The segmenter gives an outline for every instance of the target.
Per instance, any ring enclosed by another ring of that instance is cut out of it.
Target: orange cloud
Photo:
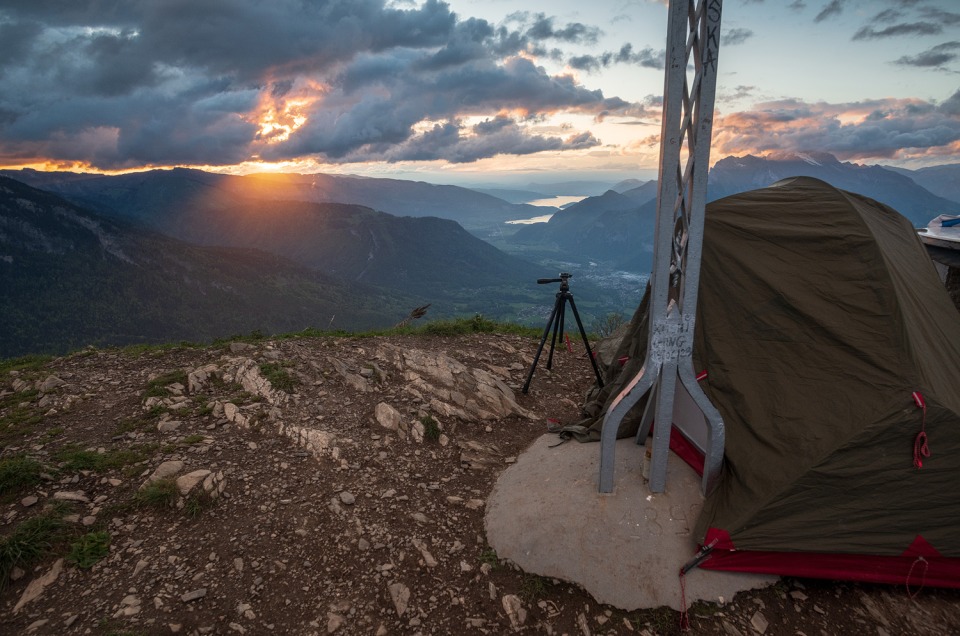
[[[842,159],[908,159],[929,156],[942,156],[955,153],[960,136],[960,118],[947,104],[941,105],[917,99],[880,99],[845,104],[809,103],[799,100],[783,100],[757,104],[753,110],[718,116],[714,124],[713,148],[716,155],[760,154],[777,151],[795,152],[818,151],[828,152]]]

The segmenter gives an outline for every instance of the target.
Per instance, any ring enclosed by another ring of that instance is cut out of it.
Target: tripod
[[[565,303],[569,302],[588,356],[596,376],[598,384],[602,389],[603,385],[602,378],[592,352],[571,292],[570,293],[568,280],[573,274],[565,273],[560,273],[558,278],[546,278],[537,280],[537,284],[561,283],[552,312],[549,318],[522,390],[524,394],[528,393],[529,386],[548,335],[552,325],[553,331],[546,368],[551,370],[557,335],[563,333],[564,329]]]

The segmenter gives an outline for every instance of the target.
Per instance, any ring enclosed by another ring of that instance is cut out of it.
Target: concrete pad
[[[666,493],[651,494],[641,474],[643,448],[629,439],[617,441],[614,493],[602,495],[597,492],[600,444],[571,441],[552,448],[560,439],[550,433],[536,440],[499,478],[488,501],[485,523],[488,542],[500,558],[511,560],[527,572],[577,583],[598,601],[628,611],[665,606],[681,610],[680,569],[698,550],[692,531],[704,501],[699,491],[699,476],[684,462],[671,453],[668,463]],[[695,569],[686,576],[686,603],[702,600],[726,602],[738,592],[774,584],[778,577]]]

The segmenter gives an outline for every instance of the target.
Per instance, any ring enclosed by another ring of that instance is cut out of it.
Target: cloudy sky
[[[0,0],[0,166],[113,171],[178,165],[237,172],[271,170],[339,172],[458,183],[518,179],[655,177],[666,20],[664,0],[120,0]],[[960,4],[955,0],[725,0],[713,156],[824,150],[848,161],[914,166],[960,162]]]

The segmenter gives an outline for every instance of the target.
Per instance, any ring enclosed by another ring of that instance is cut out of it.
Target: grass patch
[[[141,397],[166,397],[170,395],[166,388],[168,386],[175,383],[181,384],[185,386],[187,383],[187,374],[182,368],[162,374],[148,382],[147,386]]]
[[[19,524],[10,535],[0,540],[0,590],[9,582],[9,575],[14,566],[27,570],[48,554],[67,537],[69,530],[67,523],[63,519],[66,508],[59,506],[41,514],[26,520]]]
[[[57,462],[63,464],[62,468],[66,471],[91,470],[97,470],[101,462],[100,455],[95,451],[83,450],[73,444],[58,451],[53,455],[53,459]]]
[[[413,327],[406,327],[386,332],[391,333],[418,335],[450,336],[463,335],[477,333],[496,333],[513,334],[533,337],[541,335],[538,329],[512,323],[505,323],[486,319],[479,313],[470,318],[458,318],[446,320],[437,320]]]
[[[174,478],[166,478],[158,480],[152,482],[138,492],[135,499],[138,506],[159,509],[170,508],[174,507],[177,498],[179,494]]]
[[[129,465],[138,463],[148,458],[148,447],[136,447],[128,449],[120,449],[108,451],[103,453],[81,448],[75,445],[69,445],[60,450],[53,455],[54,460],[63,464],[62,470],[70,471],[88,470],[98,472],[124,468]]]
[[[431,442],[436,442],[439,440],[441,431],[438,423],[431,415],[427,415],[419,419],[424,427],[424,439]]]
[[[668,607],[662,607],[650,610],[646,614],[646,622],[643,624],[652,628],[655,633],[660,634],[664,634],[677,633],[681,631],[680,627],[679,618],[676,612]]]
[[[196,434],[192,434],[182,439],[181,443],[185,445],[190,445],[199,443],[206,439],[204,435]]]
[[[147,632],[139,629],[132,629],[121,626],[118,626],[119,621],[111,618],[103,618],[98,622],[97,627],[103,636],[146,636]]]
[[[287,393],[292,393],[298,382],[295,378],[291,376],[283,365],[276,363],[263,363],[259,368],[262,375],[268,380],[275,389],[283,391]]]
[[[708,618],[713,616],[717,613],[722,610],[722,606],[718,603],[711,602],[703,600],[699,600],[691,605],[688,611],[689,614],[697,616],[701,618]]]
[[[522,579],[520,590],[518,595],[524,600],[532,604],[539,600],[545,596],[551,584],[548,579],[538,575],[527,575]]]
[[[22,456],[17,456],[0,460],[0,500],[5,499],[13,494],[36,484],[41,481],[42,465],[34,459]]]
[[[9,359],[0,359],[0,375],[6,375],[11,371],[27,372],[39,370],[47,363],[54,359],[54,356],[44,355],[27,355]]]
[[[194,349],[203,347],[204,345],[187,341],[182,341],[178,343],[147,344],[143,343],[124,346],[119,348],[119,351],[132,357],[139,357],[146,354],[150,354],[163,353],[180,349]]]
[[[39,394],[34,390],[13,394],[0,401],[0,411],[4,411],[4,415],[0,416],[0,448],[8,445],[21,443],[24,438],[34,432],[34,427],[43,420],[43,416],[35,405],[28,403]]]
[[[163,414],[172,412],[173,411],[163,404],[156,404],[151,407],[145,413],[145,417],[150,418],[158,418]]]
[[[115,430],[115,434],[121,435],[133,432],[136,432],[150,428],[150,423],[144,419],[130,418],[126,418],[117,423]]]
[[[63,434],[65,429],[62,427],[55,427],[45,431],[44,435],[47,439],[51,440],[56,438]]]
[[[184,499],[184,503],[183,514],[189,518],[194,519],[200,516],[204,510],[211,508],[216,503],[214,499],[204,492],[200,493],[194,492]]]
[[[83,535],[71,544],[66,561],[82,569],[89,569],[98,562],[109,554],[110,536],[106,530]]]
[[[501,564],[499,558],[495,550],[491,547],[486,547],[480,554],[478,558],[481,564],[489,564],[493,570]]]

